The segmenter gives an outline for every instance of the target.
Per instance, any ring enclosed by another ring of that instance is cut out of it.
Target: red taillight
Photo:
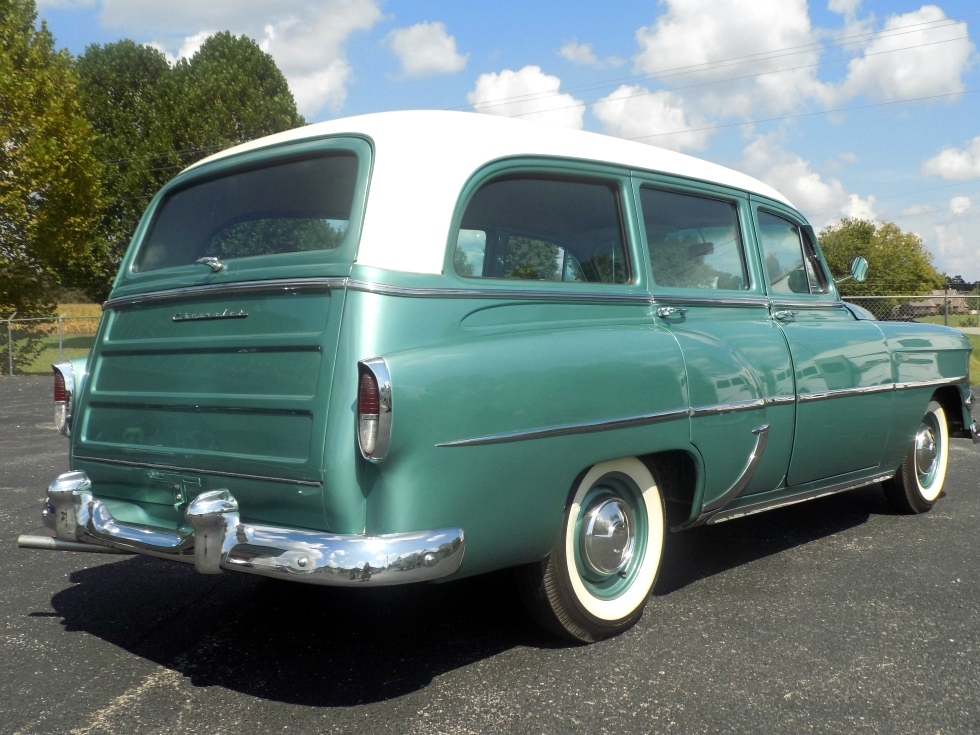
[[[374,358],[358,362],[357,429],[358,445],[363,458],[373,463],[377,464],[383,461],[388,451],[391,431],[392,393],[390,376],[384,358]]]
[[[62,403],[66,401],[66,388],[64,375],[58,370],[54,368],[54,401]]]
[[[380,403],[378,384],[373,374],[365,370],[361,375],[358,394],[358,439],[361,450],[366,458],[371,458],[375,451],[377,443]]]
[[[362,415],[374,416],[377,417],[380,412],[379,388],[374,375],[367,371],[363,371],[360,378],[358,398],[358,413]]]

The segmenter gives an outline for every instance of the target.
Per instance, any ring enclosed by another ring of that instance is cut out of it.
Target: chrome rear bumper
[[[214,490],[200,494],[189,505],[184,515],[193,530],[187,533],[117,521],[103,503],[92,496],[90,479],[81,470],[60,475],[49,487],[46,507],[42,514],[45,525],[55,533],[55,538],[21,535],[17,544],[25,548],[138,553],[192,563],[202,574],[233,570],[321,585],[343,586],[364,584],[391,585],[428,581],[448,576],[460,569],[465,547],[463,529],[451,528],[376,536],[342,535],[240,522],[237,502],[228,490]]]

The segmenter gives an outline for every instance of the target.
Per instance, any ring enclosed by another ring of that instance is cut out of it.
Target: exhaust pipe
[[[131,555],[133,552],[87,543],[75,542],[44,536],[22,534],[17,537],[17,544],[19,548],[66,551]]]

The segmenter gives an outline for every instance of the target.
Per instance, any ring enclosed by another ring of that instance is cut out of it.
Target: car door
[[[890,402],[887,394],[893,387],[891,364],[884,336],[874,322],[857,320],[841,301],[817,245],[813,231],[798,214],[787,207],[752,197],[754,219],[765,271],[772,318],[786,338],[792,358],[797,401],[795,434],[787,484],[795,486],[878,466],[886,444],[890,422]]]
[[[727,506],[741,496],[774,490],[782,486],[790,459],[796,408],[790,357],[784,336],[771,319],[759,262],[747,253],[743,222],[751,216],[748,196],[732,190],[648,175],[634,175],[634,190],[651,271],[655,321],[670,331],[680,345],[684,359],[690,399],[691,440],[701,454],[704,470],[702,513]]]

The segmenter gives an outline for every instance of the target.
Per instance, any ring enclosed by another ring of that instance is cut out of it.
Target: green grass
[[[966,336],[970,341],[973,347],[973,351],[970,358],[969,371],[970,384],[975,386],[980,385],[980,335],[967,334]]]
[[[949,314],[949,326],[954,327],[977,326],[978,315],[967,315]],[[942,315],[929,316],[917,317],[914,321],[922,323],[940,324],[941,325],[945,323],[943,314]]]
[[[42,350],[30,364],[16,364],[15,369],[17,374],[30,375],[51,374],[51,365],[60,359],[65,360],[86,356],[89,352],[94,342],[95,334],[79,335],[67,335],[63,337],[61,355],[59,359],[58,335],[54,334],[44,337],[41,342]]]

